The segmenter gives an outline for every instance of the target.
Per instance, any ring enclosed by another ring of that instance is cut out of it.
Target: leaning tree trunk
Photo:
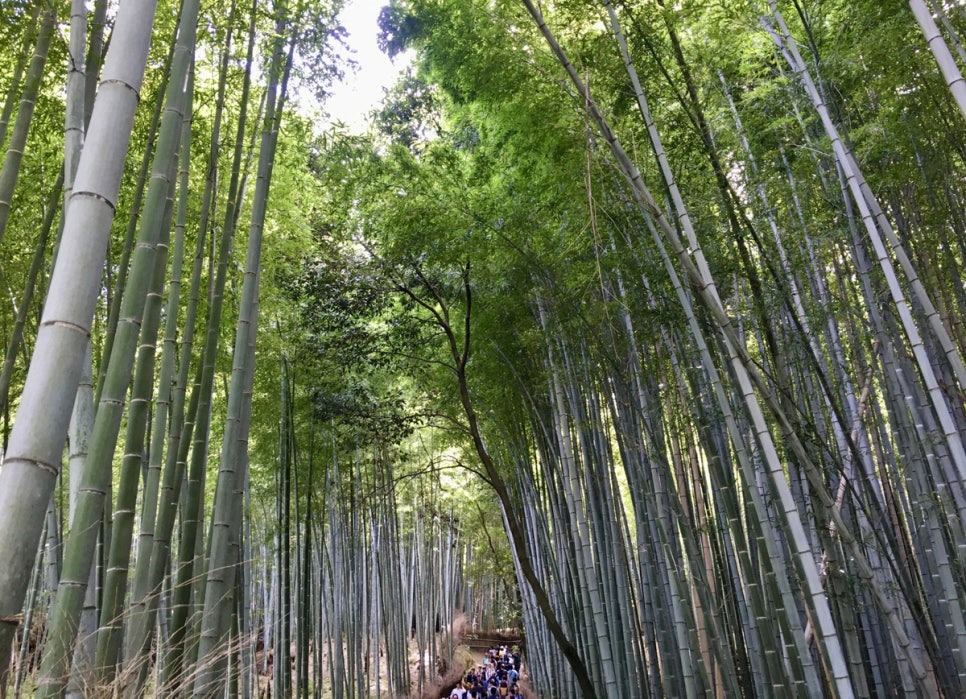
[[[161,299],[166,266],[176,169],[185,123],[184,116],[193,97],[186,89],[194,84],[189,78],[194,52],[200,0],[188,0],[183,3],[177,43],[172,58],[168,92],[158,140],[158,149],[147,195],[144,222],[159,226],[158,253],[148,298],[143,304],[140,345],[127,420],[127,430],[115,511],[114,526],[103,598],[96,664],[100,681],[110,680],[120,646],[120,632],[129,565],[134,519],[148,416],[155,371],[155,348],[161,313]],[[119,327],[118,340],[123,329]]]
[[[177,468],[187,470],[186,491],[180,530],[180,542],[172,593],[171,637],[164,666],[164,684],[169,685],[179,682],[187,642],[192,582],[196,575],[203,580],[196,568],[196,543],[201,531],[199,519],[204,495],[212,396],[215,374],[215,362],[221,337],[221,323],[228,266],[235,229],[240,175],[252,64],[252,43],[256,2],[253,0],[252,19],[249,28],[250,40],[245,72],[225,217],[219,242],[217,266],[214,279],[210,280],[209,308],[199,374],[192,391],[191,402],[195,419],[186,423],[180,448],[185,457],[179,459]],[[222,63],[215,122],[208,167],[209,174],[203,196],[201,228],[205,233],[217,185],[216,179],[218,156],[217,136],[220,128],[229,61],[226,53]],[[159,560],[151,566],[159,575],[163,569],[163,561]],[[152,585],[160,585],[161,578],[152,573]],[[181,488],[180,476],[172,482],[175,489]],[[190,464],[186,459],[191,448]]]
[[[18,355],[24,344],[24,331],[28,317],[33,309],[33,299],[42,269],[47,259],[47,246],[57,213],[62,210],[61,201],[63,195],[64,173],[63,168],[56,180],[47,202],[46,213],[35,246],[34,253],[18,308],[13,330],[8,342],[0,375],[0,413],[6,414],[9,403],[9,391]]]
[[[12,73],[10,85],[5,96],[3,106],[0,110],[0,148],[5,143],[11,115],[21,90],[21,84],[28,61],[33,54],[32,49],[37,39],[39,28],[38,20],[44,3],[35,2],[29,17],[21,51],[17,62]]]
[[[912,315],[911,306],[902,288],[880,231],[884,233],[914,291],[914,297],[922,306],[934,335],[941,345],[943,353],[961,388],[966,388],[966,369],[906,254],[868,187],[851,151],[845,147],[826,105],[773,0],[769,0],[780,34],[768,27],[775,42],[794,72],[798,75],[822,122],[868,234],[916,362],[917,367],[933,408],[958,476],[956,488],[963,488],[966,483],[966,448],[937,377],[933,360]],[[966,627],[958,633],[962,644],[966,645]],[[966,648],[960,648],[959,654],[966,653]]]
[[[143,152],[125,229],[120,256],[116,264],[109,264],[107,269],[108,289],[108,306],[106,327],[103,332],[102,350],[98,366],[99,371],[96,382],[95,402],[99,403],[114,342],[124,293],[130,268],[130,262],[138,228],[149,175],[151,170],[159,126],[165,101],[163,96],[168,88],[168,79],[176,42],[172,40],[163,69],[157,97],[153,103],[154,107]],[[111,270],[115,265],[118,269],[116,279],[111,276]]]
[[[398,289],[431,314],[436,325],[443,334],[456,378],[461,404],[476,452],[500,502],[505,522],[520,572],[532,591],[534,600],[547,625],[548,629],[567,661],[585,699],[597,699],[597,690],[583,656],[562,624],[543,583],[538,575],[526,546],[526,535],[523,522],[514,506],[509,488],[485,443],[474,403],[470,394],[467,366],[470,354],[471,326],[471,292],[468,267],[464,272],[465,314],[461,328],[455,325],[448,306],[435,287],[416,270],[419,280],[431,300],[425,300],[414,290],[398,284]]]
[[[182,133],[178,209],[167,302],[161,364],[158,383],[160,392],[156,398],[142,503],[141,520],[137,546],[137,560],[132,585],[129,613],[125,621],[126,649],[122,674],[125,692],[138,685],[146,661],[145,636],[155,620],[146,607],[154,608],[154,602],[147,599],[152,593],[150,582],[150,565],[154,549],[159,504],[175,507],[166,502],[161,503],[162,479],[162,462],[165,454],[164,445],[169,433],[168,427],[173,405],[180,395],[181,409],[179,415],[183,417],[183,392],[178,391],[179,380],[175,378],[177,356],[178,310],[180,306],[185,245],[185,232],[188,202],[188,180],[191,138],[191,101],[187,100]],[[194,313],[186,313],[188,326],[184,334],[189,347],[193,336]],[[193,94],[193,70],[189,82],[188,94]],[[178,448],[176,442],[170,447],[176,460]],[[169,432],[174,433],[179,429],[172,424]],[[199,235],[199,241],[206,238]]]
[[[937,24],[924,0],[909,0],[910,7],[920,27],[939,68],[961,112],[966,116],[966,83],[960,70],[951,52],[943,39]]]
[[[284,52],[284,16],[276,24],[277,35],[270,74],[264,130],[261,139],[256,187],[254,195],[244,280],[237,324],[223,446],[215,494],[215,510],[212,517],[204,607],[197,659],[197,674],[194,684],[194,696],[213,696],[220,686],[214,671],[219,665],[213,656],[227,635],[226,623],[231,617],[222,609],[234,584],[236,565],[229,558],[230,544],[239,523],[232,521],[233,505],[239,459],[238,450],[247,440],[241,431],[245,402],[252,397],[245,393],[248,353],[255,349],[249,345],[250,328],[257,323],[257,296],[263,232],[280,123],[295,42],[291,43],[288,55]]]
[[[139,667],[126,673],[130,680],[125,690],[125,696],[139,696],[147,677],[147,657],[158,607],[157,600],[168,564],[175,517],[181,497],[181,488],[201,397],[201,389],[193,391],[186,415],[185,403],[198,309],[205,248],[216,181],[219,138],[227,76],[229,41],[223,54],[207,170],[208,174],[203,195],[185,321],[185,328],[178,363],[178,376],[172,392],[170,424],[166,459],[160,485],[157,520],[150,542],[144,540],[145,556],[139,555],[131,605],[133,622],[125,640],[127,657]],[[229,211],[232,211],[241,156],[252,61],[255,11],[253,6],[249,31],[250,39],[242,95],[232,181],[229,187]],[[227,225],[223,234],[230,243],[233,228]],[[218,306],[212,306],[212,315],[217,311],[220,323],[220,300]],[[220,286],[215,282],[216,298],[221,299]],[[209,332],[209,342],[217,340],[218,334]],[[213,354],[216,348],[209,349],[206,343],[204,352]],[[234,16],[234,4],[230,18]]]
[[[61,264],[55,267],[34,351],[0,479],[0,560],[5,561],[0,573],[0,681],[7,673],[12,639],[17,626],[46,509],[59,471],[69,421],[98,295],[114,211],[151,36],[156,0],[124,0],[118,9],[112,46],[105,65],[104,78],[96,102],[64,227]]]
[[[831,680],[843,695],[852,693],[843,650],[835,626],[828,600],[822,587],[806,532],[788,486],[782,465],[756,394],[756,388],[780,427],[784,439],[813,489],[819,505],[836,526],[843,544],[850,552],[859,575],[867,584],[877,605],[888,620],[893,639],[909,661],[920,684],[927,693],[931,693],[921,661],[912,650],[909,637],[889,597],[876,581],[868,560],[847,524],[835,509],[821,474],[767,385],[716,294],[713,282],[692,230],[684,227],[688,236],[687,247],[645,186],[638,170],[617,139],[610,126],[590,96],[589,91],[545,23],[541,13],[530,0],[523,0],[526,7],[580,94],[584,97],[589,112],[611,150],[641,209],[656,222],[664,238],[671,243],[675,254],[722,335],[730,364],[767,463],[772,487],[781,507],[789,541],[795,554],[793,559],[804,582],[805,596],[823,641],[820,647]]]
[[[95,81],[96,75],[87,76],[85,50],[87,27],[87,14],[84,0],[71,0],[71,12],[65,121],[65,143],[63,208],[66,212],[72,193],[87,124],[86,85]],[[82,475],[86,466],[94,420],[92,348],[89,341],[86,348],[82,376],[75,398],[68,434],[69,453],[68,466],[72,485],[69,515],[73,516]],[[92,675],[96,633],[98,598],[96,587],[97,566],[91,566],[78,627],[78,639],[72,659],[66,691],[66,699],[81,699]]]
[[[157,332],[157,321],[142,329],[142,321],[152,287],[162,281],[170,228],[169,190],[178,155],[182,123],[183,95],[190,58],[190,51],[181,55],[167,97],[167,107],[162,123],[137,244],[132,260],[130,285],[120,302],[120,319],[97,409],[88,460],[65,554],[65,585],[60,588],[51,616],[51,625],[41,670],[42,691],[37,696],[56,696],[66,680],[77,622],[96,543],[97,523],[104,514],[104,500],[111,481],[113,458],[140,338],[153,344],[154,338],[142,338],[142,330]],[[183,5],[183,35],[190,35],[191,39],[179,38],[179,47],[184,41],[193,46],[193,28],[197,15],[197,2]],[[110,546],[114,559],[118,557],[116,545],[129,547],[132,518],[121,521],[128,534]],[[101,621],[106,609],[115,607],[114,600],[106,599]],[[119,494],[123,506],[126,492]],[[138,473],[133,480],[137,488]]]

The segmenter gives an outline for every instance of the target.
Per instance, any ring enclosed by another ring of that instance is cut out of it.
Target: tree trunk
[[[154,0],[124,0],[118,9],[113,43],[104,72],[105,77],[94,108],[85,148],[79,162],[75,189],[65,221],[62,247],[64,263],[55,268],[36,344],[0,480],[0,560],[7,562],[0,571],[0,679],[6,676],[11,643],[19,616],[44,515],[57,476],[101,280],[103,263],[139,91],[144,72],[156,4]]]

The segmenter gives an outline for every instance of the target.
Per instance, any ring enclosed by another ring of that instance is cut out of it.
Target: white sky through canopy
[[[352,57],[358,64],[357,69],[348,71],[343,82],[333,87],[333,94],[326,103],[325,109],[331,116],[331,120],[344,122],[353,132],[361,132],[365,129],[367,114],[380,103],[384,96],[384,89],[392,85],[411,60],[407,54],[399,55],[393,63],[377,46],[378,25],[377,21],[381,9],[389,0],[348,0],[339,17],[348,32],[347,43],[352,51]]]

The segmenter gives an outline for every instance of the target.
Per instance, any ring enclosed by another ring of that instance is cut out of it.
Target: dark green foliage
[[[377,115],[376,124],[378,131],[392,143],[398,144],[414,150],[420,142],[425,142],[436,138],[440,133],[439,114],[439,99],[435,96],[433,86],[408,71],[401,80],[386,94],[383,105]]]
[[[321,388],[310,391],[315,417],[322,424],[332,425],[356,435],[355,445],[366,446],[370,443],[395,444],[412,434],[420,419],[406,412],[411,410],[401,390],[384,390],[382,396],[376,396],[368,386],[352,382],[340,393],[325,393]]]
[[[294,68],[293,88],[312,95],[321,104],[330,93],[332,86],[344,77],[346,70],[352,70],[355,61],[347,57],[346,31],[337,21],[337,14],[342,4],[341,0],[333,0],[332,2],[314,3],[299,2],[290,20],[291,25],[298,28],[297,56]]]
[[[391,2],[381,8],[378,21],[379,29],[379,35],[378,40],[379,48],[391,58],[394,58],[404,51],[407,47],[422,30],[424,22],[422,17],[410,9],[407,5]]]

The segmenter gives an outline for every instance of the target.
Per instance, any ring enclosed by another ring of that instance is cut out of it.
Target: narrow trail
[[[449,699],[526,699],[534,695],[523,685],[527,684],[522,667],[522,639],[495,638],[484,634],[465,634],[462,639],[462,645],[468,648],[473,654],[476,664],[466,670],[455,684],[442,687],[440,696]]]

